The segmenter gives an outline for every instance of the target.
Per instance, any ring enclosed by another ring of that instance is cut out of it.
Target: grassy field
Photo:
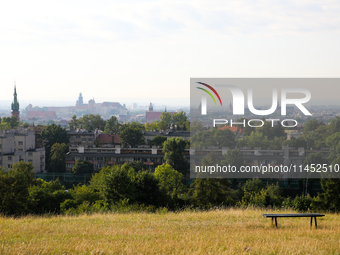
[[[278,218],[278,229],[271,225],[271,219],[262,218],[262,213],[269,213],[269,211],[250,209],[227,209],[204,212],[188,212],[155,214],[149,213],[109,214],[101,214],[74,216],[46,217],[25,217],[16,219],[0,217],[0,254],[156,254],[340,254],[340,215],[330,214],[318,219],[318,229],[310,229],[310,218]]]

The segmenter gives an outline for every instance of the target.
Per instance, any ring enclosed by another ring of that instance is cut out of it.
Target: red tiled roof
[[[145,120],[148,121],[160,120],[160,118],[163,112],[146,112]],[[170,115],[172,115],[176,112],[168,112],[172,114]]]
[[[244,130],[240,127],[234,126],[232,127],[228,126],[224,126],[218,129],[223,130],[227,129],[231,130],[233,132],[244,133]]]
[[[112,144],[112,136],[113,138],[114,144],[119,144],[121,142],[119,136],[117,135],[101,134],[99,135],[98,135],[97,139],[99,144]]]
[[[55,111],[28,111],[27,116],[28,119],[37,118],[44,118],[53,119],[57,119],[57,115],[56,115]]]

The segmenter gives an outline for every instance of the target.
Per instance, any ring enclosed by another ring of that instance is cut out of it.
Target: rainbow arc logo
[[[197,82],[197,83],[207,87],[208,88],[216,95],[219,100],[219,101],[222,107],[222,102],[220,97],[216,90],[211,86],[207,84],[201,82]],[[195,87],[198,89],[205,91],[213,100],[216,106],[217,106],[216,100],[215,99],[211,92],[206,89],[199,87]]]

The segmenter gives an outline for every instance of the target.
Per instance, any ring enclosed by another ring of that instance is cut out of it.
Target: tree
[[[307,132],[316,130],[320,125],[321,125],[323,124],[316,119],[310,119],[312,120],[308,120],[305,124],[303,128],[303,130]]]
[[[323,157],[322,153],[318,152],[314,153],[312,153],[308,154],[308,155],[305,160],[306,165],[315,164],[326,164],[327,162],[326,158]]]
[[[65,190],[65,189],[60,183],[58,179],[53,181],[47,182],[41,179],[37,179],[36,184],[28,188],[29,194],[29,212],[37,214],[52,213],[60,213],[60,204],[66,200],[72,198],[71,194]]]
[[[47,169],[50,172],[66,172],[66,168],[65,155],[68,149],[68,147],[65,143],[59,144],[61,143],[54,143],[51,149],[50,156],[50,163]]]
[[[159,185],[160,189],[164,191],[167,194],[174,200],[178,199],[179,196],[185,192],[186,188],[186,187],[182,182],[183,178],[184,178],[183,174],[180,173],[167,164],[163,164],[165,165],[160,165],[155,169],[155,173],[154,174],[159,183]]]
[[[208,207],[217,206],[223,204],[223,203],[227,204],[231,204],[234,202],[231,198],[230,182],[228,179],[206,178],[197,178],[190,188],[189,193],[191,196],[194,205],[202,207]]]
[[[157,119],[156,121],[150,122],[145,123],[144,126],[146,131],[154,131],[152,130],[158,131],[159,129],[159,122]]]
[[[119,130],[119,124],[118,119],[114,116],[111,117],[111,118],[107,120],[105,126],[104,130],[105,134],[118,134]]]
[[[134,161],[130,163],[128,163],[129,168],[130,167],[133,168],[136,172],[146,170],[145,168],[146,166],[143,162],[139,161]]]
[[[262,127],[258,128],[259,133],[260,132],[270,140],[272,140],[276,138],[277,137],[282,137],[286,138],[286,134],[284,129],[280,122],[279,121],[276,125],[272,126],[272,122],[267,122],[266,120],[264,124]]]
[[[187,120],[186,112],[180,111],[182,112],[177,113],[173,113],[172,117],[172,121],[174,125],[176,125],[178,130],[186,130]]]
[[[95,172],[94,171],[94,168],[92,163],[88,161],[78,160],[77,160],[71,171],[72,171],[73,174],[91,173]]]
[[[268,146],[269,148],[269,144],[270,144],[266,136],[265,136],[260,132],[252,132],[250,136],[244,136],[242,140],[239,140],[239,146],[242,147],[252,147],[252,148],[256,147],[260,147],[263,149],[267,149]]]
[[[94,131],[95,129],[104,130],[105,128],[105,122],[101,117],[99,114],[95,115],[91,114],[87,114],[78,120],[79,126],[83,129],[90,131]]]
[[[236,145],[235,135],[231,130],[227,129],[222,130],[218,129],[212,129],[208,131],[201,131],[195,134],[191,139],[191,145],[194,147],[201,148],[206,147],[204,148],[211,147],[218,147],[220,148],[225,147],[234,148]]]
[[[102,170],[105,174],[102,178],[103,182],[99,187],[101,190],[105,200],[110,204],[112,204],[123,201],[123,200],[127,200],[133,203],[135,200],[135,193],[136,193],[134,185],[129,174],[129,167],[123,166],[116,165],[109,167],[107,167]]]
[[[163,146],[164,158],[165,159],[167,164],[171,165],[174,169],[186,175],[186,173],[189,168],[189,164],[185,157],[183,153],[188,144],[184,139],[180,138],[176,137],[178,138],[171,138],[164,142]]]
[[[1,121],[1,123],[4,127],[8,127],[8,129],[14,129],[18,127],[20,123],[16,117],[12,116],[13,117],[3,117]]]
[[[52,125],[47,126],[47,128],[43,130],[41,135],[44,140],[44,144],[46,152],[46,166],[49,170],[51,157],[50,155],[53,144],[58,143],[63,144],[61,143],[68,144],[69,142],[69,137],[68,137],[66,129],[63,128],[59,125],[52,124]]]
[[[134,175],[132,175],[132,182],[134,186],[135,194],[135,201],[139,204],[148,205],[146,206],[152,205],[157,206],[161,205],[163,200],[164,200],[158,184],[159,184],[154,174],[153,174],[149,171],[144,170],[138,172]]]
[[[20,215],[28,213],[29,203],[29,195],[28,188],[35,183],[34,173],[34,169],[31,163],[26,163],[20,160],[20,162],[13,164],[12,168],[6,174],[3,169],[0,169],[0,214],[11,215]]]
[[[79,128],[79,121],[77,120],[77,116],[75,115],[73,115],[71,121],[69,123],[70,130],[75,130]]]
[[[165,130],[170,126],[172,118],[171,113],[167,112],[163,112],[161,116],[160,117],[160,122],[158,122],[158,126],[160,130]]]
[[[141,145],[145,144],[145,139],[143,134],[142,131],[143,126],[141,124],[134,122],[130,123],[127,123],[123,125],[122,125],[121,129],[120,138],[122,141],[124,146],[138,147],[136,146]]]
[[[159,146],[163,147],[164,142],[167,140],[167,137],[159,135],[155,136],[152,140],[148,141],[148,145],[153,146]]]
[[[237,170],[243,165],[244,165],[244,161],[242,153],[241,154],[240,149],[228,149],[226,156],[225,154],[225,159],[221,161],[221,165],[226,165],[226,166],[230,165],[232,166],[236,166]]]

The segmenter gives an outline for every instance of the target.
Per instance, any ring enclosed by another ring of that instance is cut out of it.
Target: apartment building
[[[35,172],[41,172],[45,171],[45,148],[36,148],[35,143],[35,132],[27,129],[19,129],[21,128],[13,130],[6,130],[0,131],[0,166],[4,168],[6,172],[7,171],[12,168],[12,165],[21,161],[28,162],[32,163]]]

